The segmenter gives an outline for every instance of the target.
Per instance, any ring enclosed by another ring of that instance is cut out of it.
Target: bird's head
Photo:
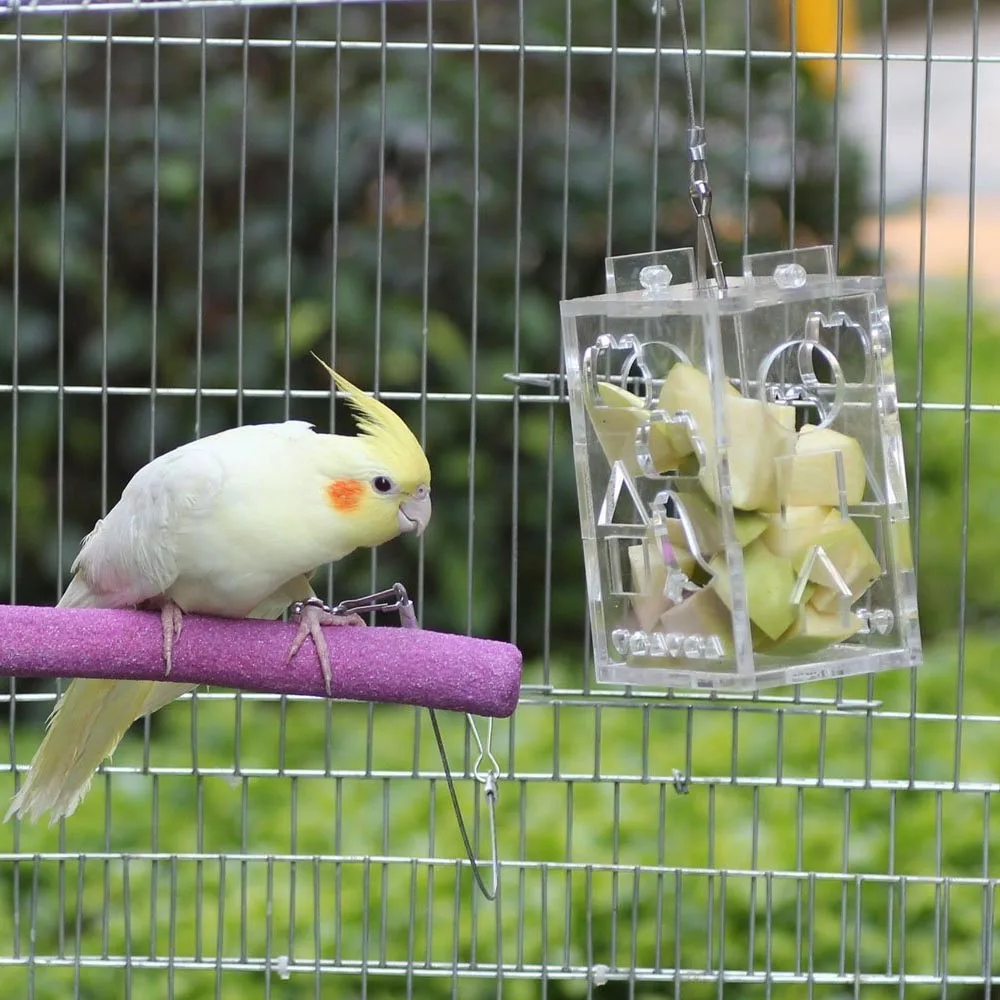
[[[326,489],[326,500],[334,510],[350,519],[360,545],[376,546],[403,533],[423,534],[431,517],[430,466],[419,441],[399,416],[381,401],[369,396],[317,358],[347,399],[356,419],[359,433],[355,437],[328,436],[335,450],[330,453],[330,479]]]

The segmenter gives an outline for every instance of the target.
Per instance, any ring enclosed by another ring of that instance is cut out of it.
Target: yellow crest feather
[[[410,486],[429,485],[430,479],[429,464],[419,441],[399,415],[379,400],[365,393],[313,353],[314,357],[326,371],[339,389],[347,395],[347,402],[356,418],[359,434],[372,444],[377,455],[389,464],[398,479]]]

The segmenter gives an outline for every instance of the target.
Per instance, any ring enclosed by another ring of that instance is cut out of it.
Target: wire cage
[[[518,711],[490,728],[498,769],[499,895],[489,903],[476,892],[425,713],[418,709],[201,688],[134,726],[74,816],[51,827],[9,822],[0,833],[0,994],[11,997],[630,996],[992,996],[994,969],[998,688],[993,682],[1000,555],[994,517],[997,317],[989,242],[996,213],[995,94],[1000,93],[997,6],[984,0],[950,3],[691,0],[686,4],[696,103],[708,130],[718,239],[723,256],[831,242],[840,273],[888,273],[926,661],[920,668],[740,695],[598,686],[593,679],[565,381],[559,355],[559,301],[601,290],[606,256],[690,244],[682,64],[674,5],[629,1],[265,3],[252,0],[21,0],[0,11],[0,496],[8,511],[0,583],[10,604],[54,604],[81,539],[141,464],[181,442],[237,424],[294,417],[335,429],[346,420],[310,350],[392,404],[424,441],[434,470],[435,516],[427,535],[351,556],[319,580],[326,601],[406,582],[424,626],[516,642],[526,658]],[[20,783],[60,685],[12,679],[4,687],[9,793]],[[480,750],[460,715],[441,719],[474,843],[488,853],[483,787],[473,779]]]

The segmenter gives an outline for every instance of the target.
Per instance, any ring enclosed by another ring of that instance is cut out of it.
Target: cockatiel
[[[323,434],[301,421],[241,426],[186,444],[153,460],[131,479],[119,501],[84,540],[59,607],[161,608],[165,675],[169,675],[173,647],[181,633],[184,613],[276,619],[290,603],[315,597],[308,578],[322,565],[341,559],[358,547],[374,547],[403,533],[422,534],[431,516],[430,467],[419,442],[397,414],[324,365],[355,411],[359,433],[355,436]],[[72,814],[88,790],[95,769],[112,753],[131,724],[194,688],[190,685],[162,682],[74,679],[56,706],[25,781],[5,815],[37,819],[48,809],[52,822]],[[358,615],[339,617],[307,604],[288,658],[311,636],[329,692],[331,668],[321,626],[363,624]]]

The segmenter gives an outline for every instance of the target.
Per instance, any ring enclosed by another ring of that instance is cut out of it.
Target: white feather
[[[343,463],[349,468],[363,456],[359,439],[316,434],[306,422],[290,421],[280,424],[243,426],[187,444],[150,462],[131,479],[119,502],[85,539],[72,568],[74,575],[58,605],[65,607],[124,607],[167,596],[185,611],[233,617],[277,618],[289,603],[314,595],[307,578],[317,566],[339,559],[364,542],[326,504],[324,490],[333,469]],[[186,684],[78,679],[72,682],[50,717],[47,733],[33,760],[26,781],[12,801],[5,820],[14,815],[35,818],[50,810],[52,822],[72,813],[86,793],[96,767],[111,754],[131,724],[193,688]]]

